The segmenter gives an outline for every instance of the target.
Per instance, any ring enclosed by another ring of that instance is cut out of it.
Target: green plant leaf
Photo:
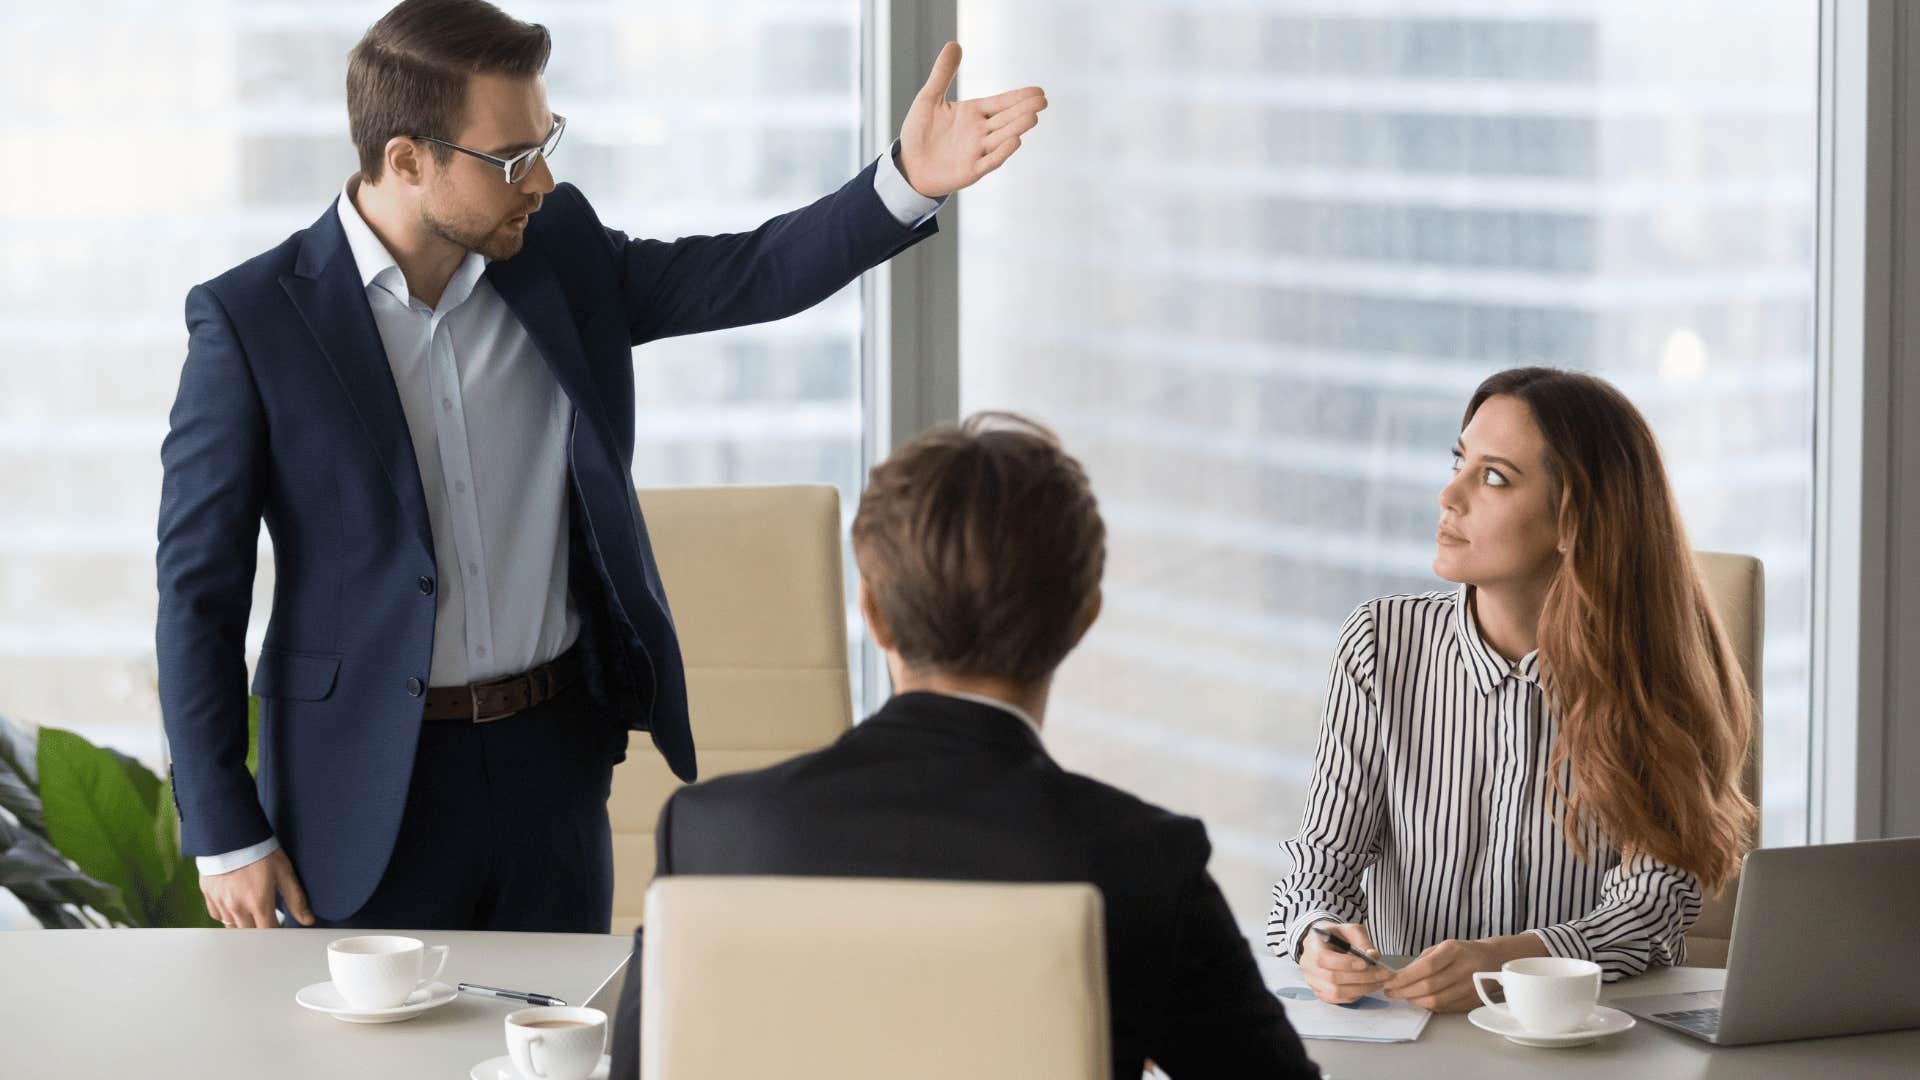
[[[17,897],[24,908],[46,929],[84,929],[93,928],[91,924],[66,905]]]
[[[208,914],[204,897],[200,890],[198,873],[192,857],[181,857],[180,863],[168,888],[155,906],[153,925],[180,928],[219,928],[221,923]]]
[[[5,716],[0,716],[0,762],[25,777],[28,786],[38,786],[35,733]]]
[[[157,800],[158,804],[154,818],[154,837],[156,852],[163,864],[169,864],[179,857],[178,837],[179,821],[175,811],[172,792],[173,782],[170,777],[161,782]]]
[[[37,761],[40,777],[40,793],[50,839],[58,850],[89,875],[122,891],[128,910],[141,916],[136,925],[151,925],[150,914],[165,892],[173,870],[160,859],[154,835],[154,810],[120,758],[71,732],[45,727],[40,732]],[[152,795],[159,796],[157,780]]]
[[[139,798],[142,806],[148,809],[150,816],[155,809],[160,792],[160,778],[138,760],[117,750],[107,747],[102,747],[121,767]]]
[[[170,909],[171,897],[181,873],[183,860],[179,852],[178,837],[179,824],[172,798],[172,779],[170,777],[160,783],[153,815],[153,840],[157,858],[167,873],[167,881],[162,888],[160,901],[151,913],[163,920]],[[166,921],[156,921],[154,925],[166,926],[174,924]],[[193,874],[197,884],[197,869]]]
[[[257,776],[257,764],[259,741],[259,724],[261,700],[258,696],[248,696],[248,748],[245,764],[249,774]]]
[[[179,823],[172,800],[172,782],[170,778],[161,783],[154,823],[155,849],[163,863],[171,867],[170,879],[161,897],[152,910],[153,926],[217,928],[221,924],[207,913],[204,898],[199,889],[198,869],[194,859],[180,854],[178,840]]]
[[[65,904],[87,905],[112,921],[127,925],[138,925],[118,890],[77,870],[43,838],[0,817],[0,887],[12,892],[46,927],[79,927],[87,924],[60,907]]]
[[[44,836],[45,828],[40,799],[19,775],[8,769],[4,763],[0,763],[0,809],[4,809],[30,831]]]
[[[4,716],[0,716],[0,806],[10,813],[28,830],[44,838],[46,834],[41,802],[37,790],[37,776],[35,736]]]

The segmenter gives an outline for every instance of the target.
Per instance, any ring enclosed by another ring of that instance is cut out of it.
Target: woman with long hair
[[[1296,957],[1319,998],[1344,1003],[1375,990],[1450,1012],[1478,1003],[1470,975],[1522,956],[1573,956],[1597,961],[1608,980],[1683,960],[1683,936],[1699,913],[1702,894],[1730,880],[1751,837],[1756,811],[1739,787],[1753,720],[1749,690],[1698,574],[1652,432],[1636,408],[1608,382],[1580,373],[1524,367],[1489,377],[1472,396],[1454,449],[1454,474],[1441,492],[1434,571],[1457,590],[1377,598],[1356,609],[1342,629],[1302,827],[1285,846],[1295,867],[1275,885],[1266,938],[1274,953]],[[1316,924],[1365,950],[1418,955],[1398,976],[1332,950],[1307,929]]]

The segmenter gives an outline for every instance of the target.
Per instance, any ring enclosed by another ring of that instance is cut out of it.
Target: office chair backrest
[[[866,879],[674,876],[657,880],[649,893],[642,969],[641,1080],[724,1080],[775,1076],[790,1080],[1111,1080],[1111,1066],[1102,899],[1088,884],[996,884]]]
[[[701,779],[763,767],[830,743],[851,726],[852,714],[838,491],[826,485],[642,489],[638,493],[686,664],[692,731]],[[609,806],[613,832],[615,876],[612,928],[627,933],[643,918],[645,892],[653,876],[655,827],[661,805],[680,784],[642,734],[630,736],[629,758],[615,772]]]
[[[1761,798],[1761,698],[1765,607],[1763,567],[1759,560],[1750,556],[1696,551],[1696,558],[1707,590],[1744,671],[1753,699],[1753,736],[1743,786],[1750,799],[1758,806]],[[1738,887],[1737,877],[1715,895],[1706,897],[1700,917],[1687,936],[1687,964],[1691,966],[1725,966]],[[1750,838],[1750,846],[1758,843],[1758,834]]]

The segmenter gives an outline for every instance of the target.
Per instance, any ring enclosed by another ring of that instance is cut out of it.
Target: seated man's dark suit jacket
[[[157,674],[185,855],[240,850],[275,834],[300,874],[315,914],[339,920],[359,910],[383,877],[406,807],[434,649],[436,557],[418,463],[388,359],[335,207],[307,229],[188,293],[190,343],[161,456],[164,474],[158,525]],[[743,234],[640,240],[606,227],[574,187],[561,183],[527,224],[523,249],[485,272],[570,400],[570,590],[582,621],[578,649],[591,702],[604,714],[608,756],[624,756],[628,730],[643,730],[679,778],[697,775],[679,645],[630,472],[636,441],[634,347],[663,338],[779,319],[809,308],[883,261],[935,232],[934,220],[902,226],[875,193],[872,164],[837,192]],[[252,691],[261,697],[257,782],[249,772],[245,646],[261,522],[273,536],[276,582]]]
[[[1246,941],[1206,867],[1211,848],[1201,822],[1162,810],[1107,785],[1061,770],[1021,718],[990,705],[929,693],[901,694],[830,747],[757,772],[729,776],[682,789],[664,806],[658,826],[659,874],[815,875],[1018,882],[1086,881],[1100,888],[1105,904],[1114,1077],[1137,1080],[1148,1057],[1177,1079],[1318,1077],[1275,997],[1263,985]],[[639,932],[616,1019],[611,1076],[637,1076],[641,937]]]

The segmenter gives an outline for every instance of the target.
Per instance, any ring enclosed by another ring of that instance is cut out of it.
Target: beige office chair
[[[828,744],[850,728],[852,718],[838,492],[824,484],[783,486],[643,489],[638,492],[678,634],[687,671],[690,714],[700,779],[762,767]],[[615,772],[609,806],[613,835],[615,881],[612,925],[616,933],[630,932],[643,918],[645,893],[654,873],[655,826],[660,807],[680,784],[642,734],[630,736],[630,757]]]
[[[1098,890],[1088,884],[997,884],[869,879],[676,876],[658,879],[649,892],[642,969],[641,1080],[735,1080],[753,1076],[790,1080],[1111,1080],[1103,905]]]
[[[1709,594],[1744,671],[1754,702],[1752,742],[1744,779],[1746,794],[1758,806],[1761,796],[1761,699],[1765,604],[1763,567],[1759,560],[1749,556],[1696,551],[1697,561]],[[1739,881],[1734,879],[1717,894],[1706,898],[1700,917],[1687,935],[1687,966],[1718,967],[1725,966]],[[1748,845],[1758,844],[1757,830]]]

